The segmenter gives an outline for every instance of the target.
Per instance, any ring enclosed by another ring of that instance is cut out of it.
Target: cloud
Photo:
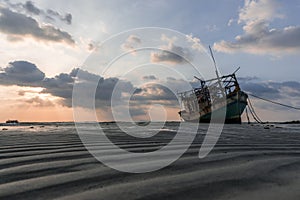
[[[68,107],[72,107],[72,95],[74,83],[76,82],[76,86],[82,89],[82,97],[90,96],[95,99],[95,107],[100,115],[105,114],[105,116],[112,116],[111,105],[112,95],[115,91],[115,109],[120,115],[126,117],[124,113],[128,108],[132,118],[145,119],[148,115],[149,108],[154,104],[158,104],[162,105],[167,109],[179,109],[179,105],[176,92],[187,91],[185,80],[168,77],[164,80],[156,80],[156,82],[143,85],[139,87],[135,87],[130,81],[122,80],[115,77],[105,78],[99,75],[77,68],[68,73],[61,73],[56,76],[50,78],[45,76],[34,64],[26,61],[16,61],[11,63],[6,67],[1,69],[0,76],[0,85],[11,85],[26,86],[32,87],[26,90],[22,89],[17,92],[23,98],[22,102],[29,106],[40,107],[49,107],[58,105],[62,105]],[[242,90],[265,98],[298,107],[300,94],[300,82],[292,81],[281,82],[269,81],[262,81],[256,77],[243,77],[239,79]],[[260,108],[283,109],[283,108],[255,100],[254,104]],[[83,97],[81,102],[74,106],[90,109],[93,109],[94,105],[89,105]],[[98,84],[94,95],[92,90],[96,81]],[[143,78],[152,79],[157,77],[150,75]],[[124,100],[130,98],[129,108]],[[194,88],[199,81],[190,83]],[[51,94],[51,98],[46,98]],[[34,87],[39,89],[31,88]],[[25,97],[30,96],[30,98]]]
[[[278,10],[280,6],[276,1],[272,0],[245,0],[245,4],[243,8],[240,9],[238,22],[240,23],[244,22],[259,21],[269,21],[275,18],[279,18],[283,17],[282,15],[277,13]]]
[[[169,38],[164,35],[162,35],[161,39],[162,41],[166,41],[169,44],[167,45],[162,47],[163,50],[155,52],[151,52],[150,57],[151,62],[156,63],[160,63],[160,62],[164,63],[173,64],[181,64],[187,62],[188,60],[192,60],[192,55],[188,48],[181,47],[174,44],[176,39],[177,38]]]
[[[41,84],[42,85],[39,86],[44,88],[41,93],[48,93],[52,95],[53,96],[59,97],[63,99],[63,105],[66,106],[71,107],[71,102],[74,79],[73,78],[70,74],[62,73],[52,78],[45,78]]]
[[[41,83],[45,76],[45,74],[36,67],[36,65],[26,61],[13,61],[15,62],[10,62],[8,66],[5,68],[3,70],[0,74],[0,84],[3,85],[10,85],[29,86],[37,86]]]
[[[158,78],[153,75],[149,75],[147,76],[143,76],[142,79],[145,80],[158,80],[156,79]]]
[[[21,39],[27,37],[31,37],[39,41],[52,42],[66,43],[74,46],[75,42],[70,34],[54,27],[49,25],[40,26],[36,20],[23,14],[17,13],[10,10],[6,8],[0,8],[0,32],[4,33],[10,37],[18,38]]]
[[[140,92],[135,94],[132,98],[133,100],[138,101],[161,101],[166,100],[170,101],[177,100],[176,96],[170,89],[163,85],[154,83],[150,83],[152,84],[147,84],[142,87]]]
[[[95,45],[93,43],[89,43],[87,48],[88,48],[89,51],[93,51],[95,49]]]
[[[262,83],[264,82],[256,83],[251,82],[249,83],[245,83],[241,84],[241,87],[247,92],[254,94],[258,96],[262,96],[268,98],[274,99],[278,99],[281,97],[280,92],[281,91],[277,89],[279,88],[274,87],[268,83]]]
[[[72,107],[72,95],[74,82],[76,81],[77,87],[81,88],[84,93],[82,96],[91,95],[95,95],[96,107],[107,110],[111,105],[112,92],[115,92],[114,100],[122,102],[123,98],[129,94],[133,94],[130,99],[133,110],[141,106],[157,103],[171,107],[177,106],[177,97],[172,91],[180,92],[188,89],[184,80],[168,77],[165,81],[161,81],[156,83],[150,83],[137,88],[129,81],[119,79],[115,77],[105,78],[100,76],[78,68],[74,69],[69,73],[63,73],[51,78],[45,78],[44,73],[39,70],[34,64],[24,61],[16,61],[10,63],[8,67],[1,69],[3,70],[0,74],[0,85],[13,85],[39,87],[43,88],[40,93],[45,93],[62,99],[61,104],[68,107]],[[242,90],[266,98],[273,100],[279,100],[287,103],[294,104],[296,99],[300,98],[300,83],[295,81],[278,82],[272,81],[262,81],[257,77],[241,77],[239,79]],[[93,84],[98,83],[95,94],[90,94]],[[78,106],[86,108],[90,108],[94,105],[87,105],[83,102]],[[155,76],[150,75],[143,78],[157,80]],[[18,95],[24,96],[26,91],[21,90]],[[196,87],[198,82],[191,82],[190,85]],[[38,104],[38,99],[31,99],[34,101]],[[119,106],[123,106],[121,102]]]
[[[65,13],[67,14],[63,15],[58,12],[51,9],[44,10],[40,8],[39,8],[31,1],[27,1],[24,3],[13,3],[8,0],[5,0],[4,2],[6,6],[20,13],[39,16],[43,17],[48,20],[54,21],[57,20],[57,19],[62,21],[69,25],[72,24],[72,15],[69,13]]]
[[[139,119],[143,119],[148,116],[148,109],[154,104],[159,104],[164,106],[168,109],[178,109],[179,105],[176,94],[179,92],[185,91],[190,88],[184,88],[186,85],[184,80],[172,77],[168,77],[164,80],[156,80],[155,84],[153,82],[136,88],[130,81],[122,80],[115,77],[105,78],[99,75],[88,72],[77,68],[68,73],[61,73],[54,77],[49,78],[45,77],[44,73],[39,70],[37,66],[26,61],[14,61],[4,68],[0,68],[0,85],[10,86],[9,85],[27,86],[31,87],[27,89],[22,88],[18,91],[18,95],[22,97],[22,102],[29,106],[42,107],[49,107],[59,105],[70,107],[72,106],[72,96],[74,81],[79,88],[83,89],[82,97],[89,96],[95,97],[95,106],[98,111],[106,116],[112,116],[111,105],[111,100],[113,92],[115,92],[116,109],[121,115],[128,108],[127,104],[123,102],[124,98],[130,98],[129,111],[132,117],[139,117]],[[243,77],[239,79],[242,90],[259,96],[264,98],[299,107],[300,87],[300,82],[294,81],[279,82],[271,81],[263,81],[256,77]],[[267,108],[274,109],[286,109],[278,106],[254,100],[255,106],[265,109]],[[94,105],[88,105],[84,100],[75,106],[92,109]],[[96,94],[92,94],[91,88],[97,82]],[[157,77],[150,75],[144,78],[153,79]],[[199,81],[190,83],[194,88]],[[47,98],[50,93],[51,99]]]
[[[217,25],[207,25],[206,28],[209,32],[214,32],[219,31],[219,27],[218,29]]]
[[[30,96],[34,95],[38,95],[43,88],[39,88],[38,86],[38,88],[34,88],[34,90],[32,87],[26,88],[26,85],[24,89],[24,87],[20,88],[22,89],[18,91],[18,95],[21,96],[30,95]]]
[[[205,52],[205,48],[201,42],[201,40],[199,38],[195,37],[194,38],[192,34],[189,35],[186,35],[186,38],[188,42],[192,43],[192,49],[198,50],[200,52]]]
[[[178,92],[182,92],[184,91],[191,90],[193,86],[194,87],[199,87],[199,81],[193,82],[188,82],[188,84],[185,80],[172,77],[167,77],[166,80],[162,80],[146,84],[140,87],[137,92],[133,95],[132,99],[136,101],[137,102],[145,102],[149,104],[153,103],[157,103],[170,107],[178,107],[178,100],[177,96]]]
[[[18,95],[20,96],[24,96],[26,93],[27,92],[23,90],[19,90],[21,91],[18,91]]]
[[[29,1],[26,1],[26,3],[22,5],[25,10],[30,13],[32,13],[36,15],[39,15],[41,12],[41,10],[34,5],[33,2]]]
[[[108,78],[104,78],[98,75],[77,68],[72,70],[69,74],[62,73],[52,78],[45,78],[40,86],[44,88],[43,93],[48,93],[54,96],[62,98],[63,100],[62,102],[64,106],[71,107],[72,105],[72,95],[74,82],[76,81],[76,87],[79,88],[82,93],[82,96],[95,96],[96,103],[96,107],[100,108],[109,107],[111,104],[111,100],[113,92],[117,102],[121,100],[123,93],[129,93],[135,89],[131,82],[119,79],[114,77]],[[78,106],[92,109],[93,105],[89,105],[83,100]],[[91,88],[95,87],[95,83],[98,83],[95,94],[92,94]],[[115,88],[117,83],[119,88]]]
[[[176,95],[169,88],[176,87],[177,89],[176,81],[181,81],[174,79],[166,79],[165,86],[159,83],[155,84],[148,84],[141,87],[136,87],[129,81],[123,80],[113,77],[105,78],[96,74],[91,73],[78,68],[74,69],[69,73],[61,73],[53,77],[45,77],[44,73],[39,70],[34,64],[24,61],[16,61],[11,63],[10,63],[8,67],[2,69],[3,72],[0,73],[0,85],[11,85],[35,87],[42,88],[34,92],[22,89],[18,91],[18,95],[24,98],[27,96],[26,93],[30,93],[33,97],[23,100],[24,103],[38,107],[46,107],[60,105],[68,107],[72,107],[72,102],[73,88],[75,81],[77,88],[81,89],[82,97],[89,97],[87,96],[95,97],[95,105],[90,105],[85,98],[82,98],[82,101],[78,101],[75,106],[89,109],[93,109],[94,106],[98,109],[110,116],[112,115],[111,106],[112,96],[114,92],[114,101],[118,111],[119,112],[129,109],[127,103],[124,99],[130,99],[129,110],[133,118],[134,117],[146,115],[150,105],[155,104],[160,104],[169,107],[169,108],[178,106]],[[52,95],[51,99],[43,98],[39,97],[44,95]],[[156,79],[154,75],[149,75],[146,79]],[[96,92],[91,90],[97,82]],[[55,101],[51,100],[54,97],[58,98]]]
[[[241,89],[249,94],[251,94],[267,99],[277,102],[296,107],[299,107],[300,103],[300,82],[294,81],[277,82],[275,81],[263,81],[256,77],[240,77],[238,78],[240,85]],[[267,112],[277,111],[283,114],[287,115],[291,111],[287,111],[287,108],[282,106],[276,105],[251,96],[249,97],[255,108],[259,108],[263,110],[262,112],[260,109],[260,115],[264,115],[266,111]]]
[[[24,102],[30,104],[31,106],[38,107],[52,107],[56,105],[51,101],[47,99],[43,99],[37,96],[35,97],[24,100]]]
[[[69,25],[72,24],[72,15],[69,13],[68,13],[64,15],[62,15],[56,11],[49,9],[46,12],[46,18],[53,20],[55,20],[55,18],[59,19]]]
[[[255,76],[247,76],[245,77],[238,77],[238,80],[243,82],[247,82],[252,81],[259,80],[259,78]]]
[[[227,26],[231,26],[235,21],[236,20],[232,18],[228,21]]]
[[[285,95],[288,97],[296,97],[296,98],[300,96],[300,83],[295,81],[286,81],[284,82],[279,83],[277,82],[270,82],[270,86],[271,85],[274,87],[279,89],[281,93],[287,94]]]
[[[157,53],[152,52],[151,55],[151,62],[156,63],[163,62],[173,64],[177,64],[184,63],[185,61],[185,59],[181,56],[173,52],[175,51],[172,50],[173,48],[172,46],[172,48],[170,51],[164,50],[161,52],[155,52]],[[174,48],[177,48],[176,45]]]
[[[272,100],[278,101],[282,103],[284,103],[288,105],[293,105],[297,107],[299,107],[300,87],[300,82],[292,81],[279,82],[271,81],[262,81],[256,77],[252,78],[246,78],[248,77],[244,78],[239,78],[241,89],[248,93],[249,93],[265,98]],[[285,109],[283,106],[281,109]],[[262,102],[260,103],[264,103],[266,102]],[[274,105],[269,105],[272,106]]]
[[[244,33],[235,37],[235,41],[231,42],[225,41],[223,40],[219,42],[214,44],[214,50],[230,53],[241,52],[256,54],[273,54],[275,55],[285,53],[296,53],[300,51],[300,42],[299,38],[300,32],[300,26],[289,26],[281,29],[271,28],[270,24],[274,19],[279,18],[283,18],[284,16],[278,13],[279,8],[279,4],[275,1],[267,0],[260,0],[256,1],[252,0],[246,0],[244,7],[240,9],[238,23],[243,25],[243,29]]]
[[[142,42],[140,38],[138,36],[134,35],[130,35],[126,40],[125,43],[122,44],[121,47],[123,50],[123,51],[127,52],[128,51],[132,51],[133,55],[135,55],[135,49],[139,47]]]

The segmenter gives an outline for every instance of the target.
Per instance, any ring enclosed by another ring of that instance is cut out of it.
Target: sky
[[[180,107],[175,94],[187,88],[186,83],[197,84],[193,78],[194,75],[207,79],[213,76],[213,65],[207,53],[208,45],[212,47],[220,73],[225,75],[241,68],[237,73],[242,90],[269,99],[300,108],[300,30],[299,17],[300,1],[268,0],[216,0],[206,1],[192,0],[188,1],[172,0],[135,0],[130,1],[120,0],[104,1],[54,0],[34,1],[0,0],[0,121],[15,119],[22,121],[73,121],[73,108],[80,113],[80,119],[87,121],[92,120],[91,111],[95,112],[99,121],[108,121],[117,119],[126,121],[128,115],[137,120],[161,119],[165,117],[169,120],[180,120],[177,113]],[[263,121],[284,121],[300,119],[300,111],[289,109],[264,102],[250,97],[256,111]],[[95,100],[94,104],[81,98],[71,104],[74,87],[84,91],[80,97],[92,95]],[[126,106],[125,100],[131,101]]]

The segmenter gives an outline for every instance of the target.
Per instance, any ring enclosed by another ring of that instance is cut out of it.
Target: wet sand
[[[131,174],[110,169],[92,157],[82,144],[74,128],[66,128],[58,127],[47,129],[47,127],[35,127],[31,130],[25,128],[21,130],[9,128],[0,132],[0,199],[58,199],[62,200],[71,199],[195,199],[286,199],[300,200],[300,125],[276,125],[267,129],[260,125],[252,126],[246,125],[226,125],[218,143],[212,152],[205,159],[198,159],[198,153],[203,137],[200,133],[186,153],[178,160],[169,166],[158,171],[140,174]],[[138,143],[117,135],[113,136],[117,144],[125,149],[137,151],[152,151],[168,141],[171,133],[165,133],[167,139],[160,138],[160,142],[146,141]]]

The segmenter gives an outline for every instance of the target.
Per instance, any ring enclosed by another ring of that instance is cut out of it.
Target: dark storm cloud
[[[175,64],[173,65],[185,63],[192,60],[193,56],[189,49],[175,44],[176,40],[176,38],[170,38],[163,34],[161,36],[161,41],[167,43],[166,45],[159,47],[162,49],[159,51],[153,52],[151,53],[150,58],[151,62],[155,63],[159,63],[161,62],[171,64]],[[195,40],[191,37],[187,37],[187,41],[191,41],[195,44]],[[196,43],[198,44],[199,42],[197,39]],[[191,47],[194,49],[195,45],[194,47]]]
[[[177,101],[176,95],[168,88],[167,87],[160,84],[154,84],[148,84],[142,87],[140,92],[134,94],[131,99],[132,100],[138,103],[144,102],[145,103],[151,104],[152,102],[159,101],[164,101],[168,103],[169,104],[170,102]]]
[[[179,46],[173,45],[175,44],[170,43],[167,49],[163,50],[159,52],[152,52],[151,55],[150,60],[151,58],[151,62],[155,63],[164,62],[174,64],[179,64],[187,62],[188,59],[189,61],[192,57],[190,51],[187,49]]]
[[[277,100],[281,98],[289,98],[300,97],[300,82],[292,81],[279,82],[271,81],[265,82],[256,77],[244,77],[246,78],[241,77],[243,78],[238,78],[240,82],[241,88],[245,91],[261,97],[269,98],[273,100]]]
[[[71,102],[73,86],[74,79],[68,74],[62,73],[52,78],[45,78],[42,83],[41,86],[41,87],[46,88],[41,92],[46,93],[48,93],[54,96],[60,97],[67,101],[68,102]],[[68,103],[65,104],[69,106]]]
[[[66,14],[64,17],[60,18],[68,24],[71,24],[72,22],[72,15],[70,13]]]
[[[36,20],[23,14],[17,13],[10,10],[6,8],[0,8],[0,32],[16,38],[22,38],[28,36],[32,37],[38,40],[49,42],[64,42],[71,45],[75,44],[75,42],[70,34],[54,27],[50,25],[40,26]]]
[[[10,62],[9,65],[0,72],[0,84],[3,85],[11,85],[30,86],[39,86],[46,75],[41,71],[33,64],[26,61],[13,61],[15,62]]]
[[[300,92],[300,83],[295,81],[286,81],[281,83],[273,82],[269,83],[275,87],[288,87],[299,90]]]
[[[73,87],[75,80],[77,85],[76,86],[81,92],[83,97],[90,96],[95,96],[96,103],[96,107],[101,107],[110,106],[113,90],[115,93],[114,98],[117,98],[114,100],[118,101],[122,98],[122,94],[128,92],[135,90],[131,82],[120,80],[114,77],[110,78],[104,78],[98,75],[90,73],[86,71],[77,68],[72,70],[69,74],[62,73],[52,78],[45,78],[40,86],[44,88],[43,93],[48,93],[54,96],[63,98],[63,103],[65,106],[72,107],[72,99]],[[93,105],[88,105],[83,101],[78,106],[92,108]],[[96,88],[96,93],[92,94],[91,88]],[[114,88],[118,82],[118,88],[116,89]],[[94,85],[98,83],[98,85]]]
[[[186,80],[174,78],[175,77],[167,77],[166,80],[156,81],[155,83],[151,83],[143,85],[142,87],[138,88],[131,98],[132,101],[131,104],[136,106],[141,105],[145,105],[158,104],[169,107],[177,108],[179,107],[178,94],[180,92],[186,91],[196,87],[199,87],[199,81],[195,82],[187,82]]]
[[[260,96],[263,96],[268,98],[277,99],[281,97],[280,92],[277,88],[271,86],[270,84],[266,83],[241,83],[241,88],[247,92]]]
[[[300,101],[299,102],[300,96],[300,82],[293,81],[279,82],[270,82],[272,81],[266,82],[260,81],[254,80],[256,81],[247,81],[249,82],[240,81],[240,85],[242,90],[246,91],[248,93],[253,94],[259,97],[260,97],[277,102],[296,107],[299,107]],[[284,107],[268,103],[259,99],[255,104],[260,108],[264,109],[279,110],[286,111],[286,107]],[[251,96],[248,97],[252,100],[257,100],[257,99]]]
[[[34,64],[24,61],[17,61],[10,63],[8,67],[4,68],[0,75],[0,85],[10,85],[27,86],[40,87],[44,88],[41,93],[51,94],[53,96],[59,97],[63,100],[59,102],[65,106],[72,107],[72,96],[74,83],[76,80],[77,88],[80,88],[82,97],[91,96],[95,96],[95,103],[97,108],[109,108],[111,104],[112,95],[114,91],[114,102],[122,102],[123,96],[133,94],[133,98],[131,100],[134,105],[131,109],[138,110],[139,106],[146,104],[148,105],[152,103],[159,102],[166,105],[173,105],[173,100],[176,100],[176,96],[166,87],[158,84],[150,84],[141,88],[137,88],[129,81],[119,79],[115,77],[105,78],[95,74],[79,69],[74,69],[69,73],[62,73],[54,77],[50,78],[45,77],[44,73],[39,70]],[[38,101],[41,99],[31,99],[32,103],[38,105],[47,105],[46,102]],[[93,105],[88,105],[83,100],[78,106],[88,108],[92,108]],[[94,88],[97,83],[95,94],[92,94],[91,88]],[[25,91],[18,94],[25,96]]]
[[[52,21],[59,20],[60,20],[66,23],[67,24],[72,24],[72,15],[69,13],[67,13],[63,15],[58,12],[51,9],[44,10],[40,8],[39,8],[31,1],[27,1],[24,3],[13,3],[8,0],[6,0],[3,2],[7,5],[6,6],[16,11],[21,13],[25,13],[31,15],[35,15],[40,16]]]
[[[143,76],[142,79],[145,80],[157,80],[157,78],[153,75],[149,75],[147,76]]]
[[[105,78],[96,74],[91,73],[78,68],[74,69],[69,73],[61,73],[54,77],[48,78],[33,64],[25,61],[16,61],[9,64],[9,66],[0,70],[0,85],[11,85],[35,87],[42,87],[43,91],[33,92],[30,89],[18,91],[18,95],[22,96],[23,100],[20,101],[28,106],[41,107],[49,107],[59,105],[70,107],[75,106],[90,109],[98,108],[101,114],[105,114],[105,117],[112,115],[112,98],[113,96],[114,106],[121,116],[125,111],[129,109],[129,112],[132,117],[136,117],[147,116],[148,111],[150,104],[158,104],[170,107],[179,106],[176,97],[167,87],[157,84],[153,84],[147,85],[141,88],[137,88],[129,81],[123,80],[113,77]],[[80,89],[79,100],[72,103],[73,92],[74,84]],[[38,94],[49,94],[59,98],[53,101],[49,99],[40,98]],[[26,92],[31,94],[35,93],[36,97],[27,98]],[[95,99],[95,105],[91,104],[90,98]],[[130,99],[129,106],[124,99]]]
[[[133,100],[137,102],[144,102],[148,104],[157,103],[164,105],[171,106],[171,107],[178,106],[178,100],[177,95],[180,91],[181,92],[189,90],[192,90],[192,88],[199,87],[199,81],[195,82],[187,82],[186,80],[174,78],[175,77],[167,77],[166,80],[157,81],[154,83],[150,83],[142,86],[141,88],[137,89],[132,98],[132,100]],[[149,77],[147,77],[148,79],[149,81]]]
[[[64,15],[62,15],[56,11],[52,10],[53,9],[48,9],[46,12],[47,15],[46,16],[48,19],[55,20],[55,18],[59,19],[70,25],[71,23],[72,25],[72,15],[69,13],[68,13]]]
[[[82,90],[80,96],[84,99],[75,106],[87,108],[93,108],[94,105],[90,105],[84,100],[88,95],[95,99],[95,107],[101,109],[108,111],[111,107],[112,95],[114,91],[114,99],[117,107],[120,107],[120,111],[125,109],[123,100],[130,97],[130,114],[138,116],[146,113],[147,107],[152,104],[158,104],[170,107],[178,107],[178,100],[176,96],[177,92],[179,92],[187,90],[185,81],[173,77],[169,77],[164,81],[157,81],[157,83],[146,84],[138,88],[133,85],[130,81],[122,80],[115,77],[105,78],[96,74],[91,73],[78,68],[74,69],[69,73],[61,73],[54,77],[50,78],[45,77],[44,73],[38,69],[35,64],[25,61],[16,61],[9,63],[8,67],[0,68],[0,85],[12,85],[38,87],[44,88],[40,93],[50,94],[56,97],[60,97],[61,100],[55,102],[68,107],[72,107],[72,99],[74,83]],[[295,81],[277,82],[264,82],[255,77],[243,77],[239,79],[242,90],[272,100],[277,100],[281,102],[296,105],[300,96],[300,83]],[[38,98],[32,98],[24,101],[35,106],[53,106],[53,102]],[[22,91],[18,93],[25,98],[26,91]],[[197,82],[191,82],[190,85],[194,86]],[[93,87],[97,91],[91,91]]]
[[[270,82],[270,86],[271,85],[274,87],[279,89],[280,90],[285,92],[288,96],[295,97],[300,96],[300,83],[295,81],[287,81],[285,82],[280,83],[274,82]]]
[[[34,5],[33,2],[29,1],[26,1],[26,3],[22,5],[27,12],[32,13],[36,15],[39,15],[41,12],[41,10]]]
[[[72,98],[73,87],[75,80],[78,87],[87,89],[83,91],[90,91],[90,88],[95,86],[98,82],[96,93],[95,95],[96,99],[105,105],[110,105],[110,102],[113,90],[116,92],[115,97],[119,99],[122,97],[122,93],[130,92],[135,90],[132,84],[128,81],[120,80],[114,77],[110,78],[104,78],[100,76],[77,68],[72,70],[70,73],[61,73],[55,77],[49,78],[45,77],[45,74],[36,67],[36,65],[26,61],[14,61],[0,71],[0,85],[12,85],[25,86],[40,87],[44,88],[42,93],[48,93],[52,95],[57,97],[61,97],[64,101],[64,105],[71,106]],[[18,94],[21,95],[25,95],[25,91]],[[114,88],[118,82],[118,89]]]

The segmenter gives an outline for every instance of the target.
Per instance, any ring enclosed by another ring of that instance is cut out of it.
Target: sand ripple
[[[171,165],[159,171],[142,174],[132,174],[120,172],[109,168],[100,163],[87,152],[77,135],[74,128],[70,128],[31,132],[11,130],[1,131],[0,146],[0,199],[111,199],[258,199],[300,199],[300,132],[298,127],[289,127],[265,129],[260,126],[241,125],[243,126],[227,125],[224,130],[218,144],[208,157],[201,159],[197,157],[203,137],[202,129],[190,148],[181,158]],[[115,134],[113,135],[115,143],[127,150],[137,152],[153,151],[168,143],[175,133],[168,131],[155,139],[137,141]],[[114,155],[106,144],[100,143],[101,146],[108,156]]]

